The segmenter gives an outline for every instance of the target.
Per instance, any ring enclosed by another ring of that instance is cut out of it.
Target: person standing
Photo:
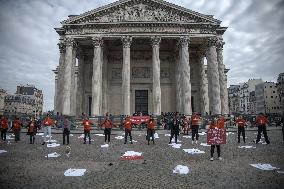
[[[1,139],[4,141],[6,141],[6,135],[8,128],[9,122],[8,124],[8,119],[7,119],[3,116],[1,119],[0,123],[1,131]]]
[[[69,145],[69,140],[70,130],[73,124],[71,120],[72,119],[67,116],[63,116],[63,118],[61,118],[62,123],[63,122],[62,126],[63,136],[63,145],[65,145],[65,138],[67,138],[67,145]]]
[[[199,136],[198,132],[199,130],[199,126],[201,122],[201,119],[199,115],[195,113],[194,113],[191,119],[191,123],[192,137],[192,145],[194,142],[195,136],[196,138],[196,145],[198,142]]]
[[[32,117],[30,122],[28,123],[27,134],[28,135],[30,135],[30,144],[34,144],[35,140],[35,136],[37,132],[37,127],[36,122],[34,117]]]
[[[275,125],[280,126],[281,122],[282,124],[282,130],[283,142],[284,140],[284,114],[283,114],[280,121]]]
[[[108,143],[110,143],[110,139],[111,131],[112,127],[116,127],[116,126],[110,119],[108,113],[106,113],[106,116],[102,124],[100,125],[106,129],[104,129],[105,139],[105,144],[108,140]]]
[[[123,124],[125,129],[125,140],[124,144],[128,143],[127,142],[127,138],[129,134],[131,144],[133,144],[132,139],[132,133],[131,135],[132,127],[132,123],[129,116],[127,116],[126,119]]]
[[[263,132],[265,140],[267,144],[270,144],[270,142],[268,138],[266,127],[267,123],[268,125],[268,121],[267,118],[263,115],[265,114],[261,113],[257,116],[256,120],[256,124],[258,128],[258,133],[257,135],[256,144],[258,144],[261,138],[261,133]]]
[[[235,122],[235,123],[238,127],[238,143],[240,143],[240,135],[242,134],[243,139],[244,143],[246,143],[245,138],[245,131],[246,121],[242,118],[241,114],[236,121]]]
[[[218,119],[213,119],[210,123],[209,129],[210,128],[211,129],[224,129],[224,123],[222,119],[222,115],[221,117],[220,115]],[[213,161],[214,160],[213,156],[214,154],[214,150],[216,146],[217,149],[218,159],[221,160],[222,160],[221,153],[221,149],[220,145],[211,145],[211,151],[210,149],[211,156],[210,161]]]
[[[51,118],[49,114],[47,114],[47,116],[43,121],[44,138],[44,142],[41,144],[43,145],[47,142],[46,138],[48,134],[49,138],[49,142],[51,139],[51,128],[54,123],[54,122]]]
[[[20,133],[22,125],[22,123],[18,117],[17,116],[13,122],[12,121],[12,125],[11,129],[13,130],[15,137],[15,141],[17,144],[17,141],[20,141]]]
[[[170,143],[171,145],[173,137],[175,137],[175,143],[177,143],[177,137],[179,134],[180,130],[179,126],[180,128],[180,122],[177,118],[177,114],[175,114],[172,120],[169,125],[171,129],[171,133],[169,145]]]
[[[82,124],[84,128],[84,144],[86,144],[86,138],[88,135],[89,143],[90,145],[91,143],[91,139],[90,135],[91,127],[93,124],[88,118],[88,117],[85,116],[84,120],[83,120]]]
[[[152,136],[152,140],[153,144],[155,144],[154,137],[156,123],[152,115],[151,114],[150,118],[147,123],[147,137],[146,137],[148,142],[148,146],[150,143],[150,139]]]

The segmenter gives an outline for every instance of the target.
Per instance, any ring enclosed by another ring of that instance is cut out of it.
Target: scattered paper
[[[0,150],[0,155],[2,153],[6,153],[8,151],[4,150]]]
[[[123,156],[142,156],[142,152],[128,151],[126,152],[125,152]]]
[[[183,138],[191,138],[191,136],[183,136]]]
[[[60,144],[54,143],[50,143],[52,144],[47,144],[47,147],[56,147],[60,146]]]
[[[139,141],[133,140],[132,141],[133,143],[137,143]]]
[[[277,171],[277,173],[284,174],[284,171]]]
[[[103,134],[94,134],[97,136],[106,136]]]
[[[186,153],[193,154],[201,154],[205,153],[205,152],[198,149],[192,148],[194,149],[183,149]]]
[[[200,132],[202,133],[197,133],[202,136],[207,134],[205,133],[207,132]]]
[[[78,137],[79,139],[84,138],[84,134],[82,134]]]
[[[8,140],[13,140],[16,139],[12,137],[12,135],[7,135],[6,138]]]
[[[36,135],[43,136],[45,134],[43,133],[36,133]]]
[[[52,158],[50,157],[59,157],[61,155],[55,152],[53,153],[51,153],[44,157]]]
[[[108,148],[109,146],[109,144],[108,144],[101,145],[101,148]]]
[[[179,149],[180,148],[182,144],[181,144],[171,143],[173,144],[168,144],[174,148]]]
[[[64,176],[83,176],[86,171],[86,169],[70,169],[72,168],[69,169],[64,172]]]
[[[270,170],[281,169],[279,168],[274,167],[269,164],[264,164],[258,163],[260,164],[249,164],[252,166],[259,169],[264,170]]]
[[[165,136],[171,136],[171,134],[165,134]]]
[[[72,134],[69,135],[70,137],[75,135]]]
[[[189,168],[186,166],[180,165],[178,165],[174,168],[173,173],[182,174],[188,174],[189,172]]]
[[[125,138],[122,136],[117,136],[114,138],[120,140],[123,139]]]
[[[154,136],[155,139],[159,138],[158,133],[155,133]]]
[[[84,139],[84,134],[82,134],[77,138],[80,139]],[[89,137],[86,137],[86,141],[89,141]],[[91,139],[92,142],[95,140]]]
[[[238,148],[244,148],[248,149],[253,148],[257,148],[253,146],[238,146]]]
[[[46,142],[56,143],[58,141],[56,140],[47,140]]]
[[[227,137],[229,134],[234,134],[236,133],[228,132],[226,133]]]
[[[201,146],[206,146],[207,147],[212,146],[207,144],[208,143],[200,143]]]
[[[52,138],[52,136],[49,137],[49,135],[46,135],[46,138]],[[41,136],[44,137],[44,135]]]
[[[174,139],[173,137],[171,142],[175,142],[175,137]],[[177,139],[177,140],[178,143],[183,142]]]

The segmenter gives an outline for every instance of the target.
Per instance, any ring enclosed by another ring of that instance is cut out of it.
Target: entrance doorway
[[[142,112],[144,114],[148,114],[148,90],[135,90],[135,112]]]

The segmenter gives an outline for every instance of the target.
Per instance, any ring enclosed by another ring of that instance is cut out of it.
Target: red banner
[[[150,116],[131,116],[130,119],[133,124],[139,124],[148,122],[150,118]]]
[[[226,130],[224,129],[209,129],[207,133],[207,144],[212,145],[226,144]]]

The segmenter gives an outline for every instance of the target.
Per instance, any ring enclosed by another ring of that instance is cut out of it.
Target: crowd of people
[[[54,118],[47,114],[44,118],[40,119],[33,117],[30,119],[26,126],[30,144],[35,144],[35,135],[39,130],[43,130],[44,135],[42,145],[51,141],[51,129],[54,125],[62,129],[63,139],[63,145],[69,145],[70,143],[69,137],[71,128],[74,127],[74,121],[68,116],[60,116],[58,113]],[[174,113],[162,114],[160,121],[164,127],[170,130],[170,137],[169,144],[171,144],[173,137],[176,144],[178,141],[178,137],[181,131],[187,136],[191,130],[191,136],[192,144],[198,143],[199,133],[202,117],[199,113],[195,113],[191,116],[185,116],[176,112]],[[20,141],[21,128],[23,127],[23,124],[17,116],[13,121],[9,128],[9,122],[7,118],[3,116],[0,121],[1,135],[1,140],[6,141],[6,133],[12,130],[15,136],[15,142]],[[257,145],[260,141],[262,132],[263,133],[266,143],[270,144],[266,128],[269,123],[267,117],[261,113],[256,118],[255,124],[258,128],[257,138],[255,142]],[[121,127],[111,120],[110,115],[106,113],[103,120],[97,126],[104,129],[105,143],[110,143],[111,137],[111,132],[113,127]],[[82,118],[80,122],[83,128],[84,134],[84,145],[87,141],[87,136],[89,144],[91,144],[91,130],[94,128],[95,124],[88,116],[82,114]],[[150,116],[146,123],[147,130],[146,139],[149,146],[151,139],[153,144],[155,144],[155,129],[157,125],[157,120],[152,116]],[[225,129],[225,125],[226,119],[221,115],[211,117],[206,124],[208,129]],[[130,116],[125,116],[123,120],[122,125],[125,131],[125,140],[124,144],[126,144],[129,136],[131,145],[133,141],[132,133],[133,123]],[[246,142],[245,133],[247,122],[241,115],[234,121],[237,126],[238,140],[239,144],[241,135],[245,144]],[[218,159],[221,159],[221,148],[219,144],[211,145],[211,156],[210,160],[213,160],[214,150],[217,148]],[[282,128],[283,140],[284,142],[284,118],[282,115],[282,119],[276,124],[278,125],[283,124]]]

